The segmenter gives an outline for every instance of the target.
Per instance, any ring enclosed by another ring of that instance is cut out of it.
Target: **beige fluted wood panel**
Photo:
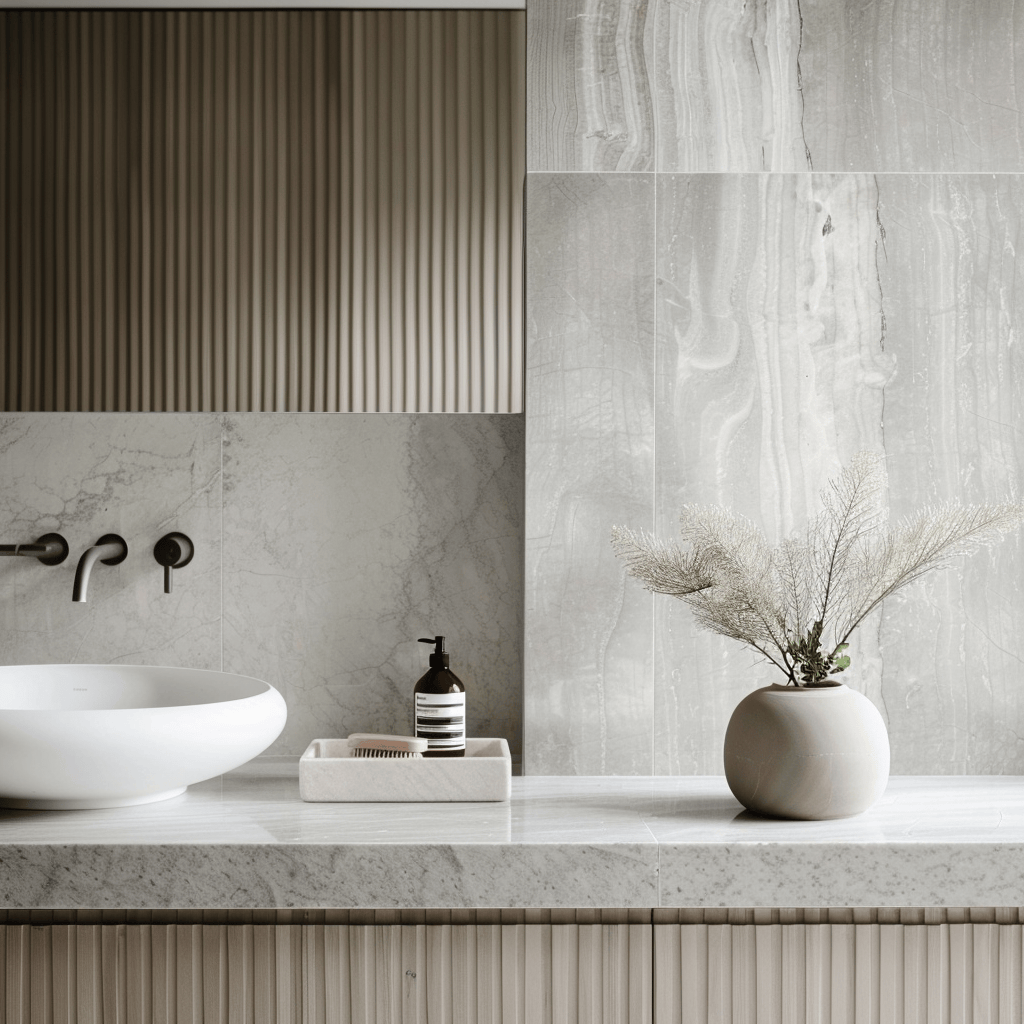
[[[879,1020],[902,1020],[904,1001],[904,948],[903,935],[904,929],[902,925],[893,925],[879,929]]]
[[[975,968],[980,967],[979,973],[984,975],[985,963],[975,964],[974,955],[974,927],[967,925],[952,925],[948,927],[949,943],[949,964],[948,968],[949,988],[949,1014],[951,1021],[962,1022],[969,1022],[973,1020],[972,1008],[974,1002]]]
[[[6,965],[5,976],[4,1006],[7,1021],[30,1021],[31,961],[29,945],[31,930],[29,926],[10,926],[6,929],[5,960]]]
[[[1020,927],[1000,924],[998,932],[999,984],[999,1018],[1001,1022],[1024,1019],[1024,987],[1022,987],[1022,971],[1024,967],[1022,960],[1022,936]]]
[[[522,193],[524,166],[524,13],[512,11],[0,11],[0,387],[5,411],[376,411],[517,412],[522,410]]]
[[[502,1004],[501,1019],[504,1024],[526,1024],[526,1012],[525,1008],[526,986],[525,968],[526,964],[525,924],[501,925],[501,970]]]
[[[652,926],[517,924],[507,925],[146,925],[0,925],[0,998],[5,1024],[85,1024],[117,1021],[171,1024],[454,1024],[515,1024],[652,1024]]]
[[[552,928],[551,950],[552,954],[552,1018],[556,1021],[568,1020],[574,1021],[579,1019],[579,928],[575,925],[565,925]]]
[[[628,938],[628,1012],[626,1018],[630,1024],[650,1024],[653,1020],[653,931],[649,925],[637,924],[630,924],[623,926],[615,926],[616,929],[625,928],[614,933],[620,944],[624,935]]]
[[[477,926],[451,926],[451,958],[450,962],[451,976],[452,1010],[451,1019],[458,1024],[475,1019],[474,1007],[477,990]],[[443,978],[446,972],[442,962],[437,966]]]
[[[303,1020],[313,1024],[325,1024],[327,1017],[327,987],[326,948],[324,928],[320,925],[303,928],[301,932],[302,938],[302,1005],[304,1009]]]
[[[738,1024],[754,1024],[757,1018],[756,935],[755,926],[740,926],[733,931],[733,1020]]]
[[[862,924],[730,925],[654,925],[654,1024],[697,1024],[782,1021],[786,1024],[981,1024],[1004,1024],[1021,1021],[1022,979],[1022,925],[981,923],[918,925],[866,923]]]
[[[526,985],[524,1004],[525,1019],[532,1024],[550,1024],[558,1018],[553,1018],[553,986],[555,965],[553,959],[551,926],[544,924],[526,924],[524,928],[524,973]]]
[[[832,958],[831,963],[831,1016],[830,1021],[836,1024],[854,1024],[856,1001],[856,962],[855,925],[833,925],[831,939]]]
[[[254,967],[254,927],[249,924],[231,926],[227,931],[227,946],[228,1004],[232,1011],[229,1018],[233,1024],[237,1021],[254,1021],[255,976]],[[329,990],[331,980],[329,976],[325,979]]]
[[[826,924],[808,926],[805,933],[806,951],[806,1012],[808,1021],[828,1021],[831,1013],[831,926]]]
[[[345,926],[326,926],[324,930],[325,984],[325,1019],[340,1024],[351,1024],[353,1004],[351,972],[346,967],[351,961],[349,928]]]
[[[170,1021],[176,1019],[176,984],[177,968],[175,932],[175,925],[153,925],[150,938],[153,979],[153,1013],[155,1018]]]
[[[71,1015],[71,1007],[76,1004],[75,987],[75,969],[74,965],[76,953],[75,926],[64,925],[51,927],[50,967],[52,971],[52,1002],[53,1020],[60,1021],[68,1019]],[[145,970],[140,964],[139,977],[146,976],[152,993],[152,963],[151,958]],[[0,935],[0,950],[3,950],[3,939]],[[129,961],[129,970],[134,966],[134,961]],[[40,929],[41,935],[45,936],[45,929]],[[7,930],[0,927],[0,933]],[[151,943],[145,943],[151,950]]]
[[[594,925],[578,925],[578,982],[579,1000],[578,1009],[580,1020],[600,1019],[603,1003],[603,997],[600,926]]]

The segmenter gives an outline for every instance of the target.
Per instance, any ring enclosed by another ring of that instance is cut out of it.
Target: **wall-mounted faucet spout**
[[[108,534],[100,538],[98,542],[84,553],[77,567],[73,590],[73,602],[84,603],[87,599],[87,589],[92,569],[97,561],[110,565],[120,564],[127,556],[127,545],[123,538],[114,534]]]
[[[65,560],[69,552],[67,541],[59,534],[49,533],[38,538],[36,542],[25,544],[0,544],[0,556],[11,556],[34,557],[38,559],[40,563],[47,565],[57,565]]]

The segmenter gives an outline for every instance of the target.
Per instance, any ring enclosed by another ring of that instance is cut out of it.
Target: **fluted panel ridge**
[[[165,1021],[196,1022],[272,1021],[276,1024],[383,1024],[474,1021],[502,1024],[598,1024],[605,1022],[651,1023],[651,927],[624,925],[394,925],[80,925],[0,925],[0,1015],[7,1022]]]
[[[380,411],[513,412],[522,410],[522,202],[524,107],[522,11],[15,11],[0,12],[0,368],[5,411]]]
[[[712,1021],[767,1021],[782,1024],[839,1024],[862,1020],[879,1024],[934,1024],[938,1022],[1019,1022],[1022,1018],[1022,930],[1019,924],[975,923],[947,924],[830,924],[752,925],[654,925],[654,1024],[707,1024]]]

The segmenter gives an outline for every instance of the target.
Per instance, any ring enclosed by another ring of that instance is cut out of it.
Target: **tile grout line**
[[[659,260],[658,239],[658,174],[661,169],[660,147],[662,135],[658,130],[658,92],[655,88],[652,97],[653,134],[653,151],[652,184],[654,192],[653,207],[653,240],[652,344],[651,387],[652,438],[651,485],[651,525],[652,535],[657,531],[657,477],[658,419],[657,415],[658,385],[657,376],[658,354],[658,269]],[[649,597],[650,614],[651,694],[652,699],[650,727],[651,776],[657,776],[656,726],[657,722],[657,612],[656,596],[653,592]],[[658,906],[661,902],[660,844],[645,821],[645,825],[657,844],[656,871],[656,882]],[[651,32],[654,39],[654,54],[658,54],[657,39],[657,19]],[[653,976],[652,972],[652,1009],[654,1000]],[[652,913],[652,948],[653,952],[653,917]]]
[[[570,171],[530,170],[524,176],[573,176],[592,177],[597,175],[610,177],[632,175],[656,178],[660,176],[690,177],[713,176],[842,176],[846,175],[910,177],[914,178],[931,177],[1005,177],[1020,178],[1024,171],[996,170],[877,170],[866,169],[812,170],[795,168],[787,169],[725,169],[697,170],[684,168],[671,170],[625,170],[601,169]]]
[[[658,177],[656,172],[653,178],[654,197],[653,208],[653,262],[652,359],[651,397],[652,407],[652,461],[651,465],[652,533],[657,530],[657,449],[658,445],[657,414],[658,383],[657,378],[658,352],[658,210]],[[656,731],[657,723],[657,614],[656,595],[651,594],[649,599],[651,611],[651,666],[652,700],[650,734],[651,774],[657,775]],[[660,901],[660,874],[659,870],[659,897]],[[659,845],[659,869],[660,865],[660,849]]]
[[[225,672],[224,653],[225,616],[224,609],[224,555],[225,551],[224,532],[224,499],[225,495],[224,480],[224,446],[226,422],[226,417],[222,415],[220,420],[219,440],[220,462],[220,499],[219,503],[220,539],[219,550],[220,574],[220,671]]]

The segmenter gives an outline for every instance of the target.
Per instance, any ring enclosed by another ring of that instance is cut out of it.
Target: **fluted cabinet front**
[[[524,170],[524,13],[512,11],[8,11],[0,12],[0,396],[7,411],[271,411],[516,412],[522,410],[522,181]]]
[[[712,925],[655,925],[655,1024],[813,1024],[938,1024],[1006,1024],[1022,1020],[1022,949],[1020,924],[979,923],[914,925],[874,924]]]
[[[1022,925],[967,922],[932,924],[703,924],[279,925],[156,924],[0,926],[0,1002],[7,1024],[104,1021],[265,1022],[276,1024],[437,1024],[472,1021],[484,1024],[838,1024],[863,1021],[878,1024],[1019,1024],[1022,1012]]]
[[[7,1024],[176,1021],[180,1024],[263,1022],[270,1024],[430,1024],[473,1021],[482,1024],[651,1024],[651,929],[649,925],[146,925],[0,925],[6,971],[0,972],[0,1002]]]

